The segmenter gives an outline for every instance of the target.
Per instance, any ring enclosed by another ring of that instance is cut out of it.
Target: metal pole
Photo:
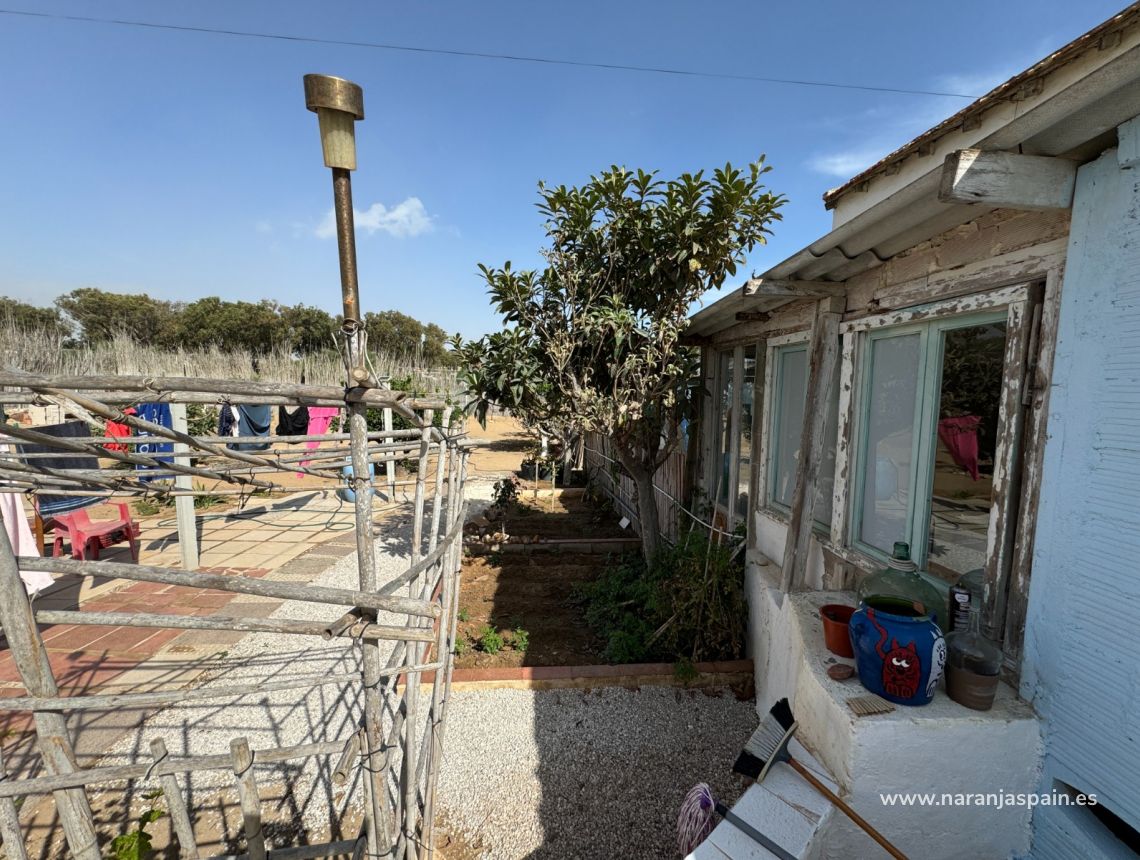
[[[343,79],[319,75],[305,75],[306,106],[319,114],[326,167],[332,168],[334,215],[337,231],[343,311],[342,333],[345,339],[345,360],[352,388],[370,382],[365,359],[365,337],[361,321],[350,172],[356,165],[352,129],[354,121],[363,119],[363,97],[360,87]],[[371,815],[367,816],[367,839],[369,855],[388,855],[392,846],[392,824],[384,776],[375,759],[383,753],[381,674],[383,664],[377,642],[361,643],[364,684],[364,758]],[[356,537],[360,591],[371,592],[377,589],[374,541],[372,535],[372,492],[369,470],[366,406],[358,401],[346,403],[351,443],[352,483],[355,496]]]
[[[175,496],[177,531],[183,569],[192,571],[198,569],[200,563],[195,511],[193,496],[187,495]],[[172,403],[170,407],[172,429],[176,432],[188,434],[188,426],[186,405],[181,403]],[[184,442],[174,442],[174,463],[187,467],[191,466],[190,458],[186,455],[190,449]],[[186,474],[177,474],[174,479],[175,487],[186,490],[193,490],[191,477]]]

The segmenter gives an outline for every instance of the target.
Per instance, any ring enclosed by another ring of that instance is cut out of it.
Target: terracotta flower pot
[[[823,624],[825,643],[829,651],[841,657],[850,658],[854,657],[849,631],[849,622],[855,607],[837,604],[828,604],[820,607],[820,614]]]

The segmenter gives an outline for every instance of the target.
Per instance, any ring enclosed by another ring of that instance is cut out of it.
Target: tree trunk
[[[659,517],[653,478],[655,472],[638,461],[629,462],[623,457],[623,463],[634,482],[637,490],[637,506],[643,555],[648,565],[653,562],[660,544]]]

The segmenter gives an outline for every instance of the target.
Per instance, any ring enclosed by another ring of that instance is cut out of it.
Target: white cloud
[[[409,238],[434,230],[433,218],[427,212],[421,200],[413,196],[406,199],[390,209],[380,203],[374,203],[366,210],[354,209],[355,224],[357,231],[365,230],[369,235],[381,230],[397,238]],[[330,210],[314,232],[318,238],[335,238],[336,230],[333,211]]]
[[[808,167],[820,173],[845,179],[856,174],[877,161],[889,150],[868,148],[843,151],[815,157],[809,160]]]

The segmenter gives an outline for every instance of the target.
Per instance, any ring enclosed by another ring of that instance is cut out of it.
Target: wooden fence
[[[640,533],[640,524],[637,512],[636,488],[632,479],[616,459],[609,439],[601,434],[588,433],[585,442],[585,467],[591,483],[605,492],[623,516],[628,517],[635,529]],[[671,543],[675,542],[688,517],[688,512],[683,506],[685,494],[686,456],[682,450],[673,452],[658,470],[654,478],[659,516],[659,529],[663,537]]]
[[[14,388],[2,397],[23,402],[61,402],[71,414],[123,422],[134,430],[184,446],[186,452],[167,463],[137,452],[139,436],[114,438],[132,453],[103,448],[109,437],[61,438],[6,424],[2,433],[20,441],[53,448],[52,456],[81,454],[231,484],[236,492],[289,492],[271,481],[274,473],[300,471],[320,479],[328,491],[346,486],[342,470],[350,467],[356,518],[358,588],[336,588],[121,563],[16,556],[5,530],[0,527],[0,624],[27,695],[3,699],[4,708],[33,714],[38,756],[29,775],[9,776],[0,755],[0,841],[9,860],[28,860],[19,804],[29,796],[51,795],[70,858],[98,860],[109,846],[101,844],[89,795],[140,780],[152,780],[163,789],[181,860],[201,858],[193,826],[208,810],[194,807],[187,782],[193,772],[232,769],[243,822],[245,849],[237,858],[283,860],[344,855],[429,860],[434,854],[434,798],[442,756],[455,641],[464,512],[465,442],[449,432],[451,407],[440,401],[420,401],[384,389],[353,390],[250,381],[149,377],[43,377],[3,369],[0,385]],[[353,656],[349,673],[293,674],[287,680],[100,695],[61,695],[38,624],[258,631],[334,640]],[[113,712],[201,700],[231,700],[275,690],[305,691],[332,684],[348,688],[362,705],[350,732],[329,741],[251,749],[246,736],[232,737],[229,754],[168,756],[164,739],[156,739],[149,758],[121,766],[79,767],[66,712]],[[188,617],[147,613],[38,610],[32,607],[19,571],[116,578],[322,604],[345,611],[329,624],[270,617]],[[216,402],[220,400],[343,406],[349,412],[349,432],[333,436],[340,446],[302,452],[306,466],[279,452],[255,454],[225,448],[223,437],[196,437],[123,413],[121,405],[143,401]],[[322,835],[300,833],[304,845],[275,847],[265,831],[255,768],[313,757],[339,762],[331,777],[339,788],[360,795],[365,821],[357,838],[322,841]],[[0,492],[189,496],[226,490],[144,484],[122,468],[63,469],[34,454],[0,454]],[[393,458],[417,458],[407,570],[387,582],[378,581],[372,496],[379,488],[371,467]],[[396,410],[414,427],[368,434],[364,413],[368,405]],[[443,410],[443,430],[432,425],[436,409]],[[394,623],[380,623],[380,612],[394,616]]]

